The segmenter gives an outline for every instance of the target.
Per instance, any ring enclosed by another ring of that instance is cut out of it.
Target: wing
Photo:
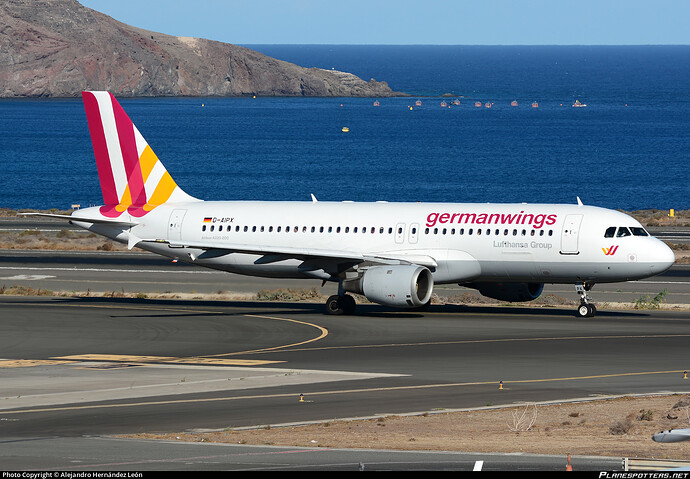
[[[362,253],[353,251],[310,248],[268,246],[220,242],[193,242],[158,240],[149,240],[137,239],[129,243],[131,248],[140,242],[150,242],[167,244],[171,248],[185,248],[198,249],[204,251],[192,259],[211,258],[235,253],[259,255],[263,257],[256,261],[262,264],[290,259],[297,259],[308,263],[311,268],[320,268],[333,274],[360,263],[387,264],[417,264],[433,268],[438,266],[434,258],[426,255],[397,253]]]

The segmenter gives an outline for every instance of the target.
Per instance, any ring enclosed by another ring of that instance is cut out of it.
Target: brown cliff
[[[313,68],[305,68],[273,58],[240,46],[197,38],[177,37],[132,27],[81,5],[75,0],[4,0],[0,6],[0,97],[70,97],[79,95],[82,90],[107,90],[118,96],[334,96],[385,97],[403,95],[392,91],[386,82],[365,81],[349,73]]]

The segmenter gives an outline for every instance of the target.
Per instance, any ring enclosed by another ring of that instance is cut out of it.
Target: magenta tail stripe
[[[110,95],[121,149],[127,176],[127,181],[133,205],[142,205],[146,204],[146,195],[142,173],[137,150],[133,123],[111,93]]]
[[[82,92],[87,120],[91,137],[100,181],[103,198],[106,205],[116,205],[119,201],[109,157],[104,131],[97,100],[94,94],[87,92]]]

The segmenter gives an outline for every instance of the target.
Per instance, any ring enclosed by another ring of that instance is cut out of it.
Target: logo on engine
[[[611,255],[611,256],[615,254],[618,248],[618,245],[613,246],[613,244],[611,247],[607,248],[602,248],[602,252],[603,251],[605,255]]]

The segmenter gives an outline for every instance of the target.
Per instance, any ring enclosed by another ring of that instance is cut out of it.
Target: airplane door
[[[579,254],[579,248],[578,244],[580,227],[583,215],[567,215],[564,222],[562,231],[561,242],[561,247],[560,254]]]
[[[404,242],[405,230],[405,224],[403,223],[398,223],[396,226],[396,230],[395,241],[396,243],[401,244]]]
[[[416,244],[418,239],[419,225],[418,223],[412,223],[409,232],[409,243],[414,244]]]
[[[179,210],[173,210],[170,217],[169,224],[168,236],[169,240],[181,240],[181,235],[183,219],[186,213],[186,210],[177,209]]]

